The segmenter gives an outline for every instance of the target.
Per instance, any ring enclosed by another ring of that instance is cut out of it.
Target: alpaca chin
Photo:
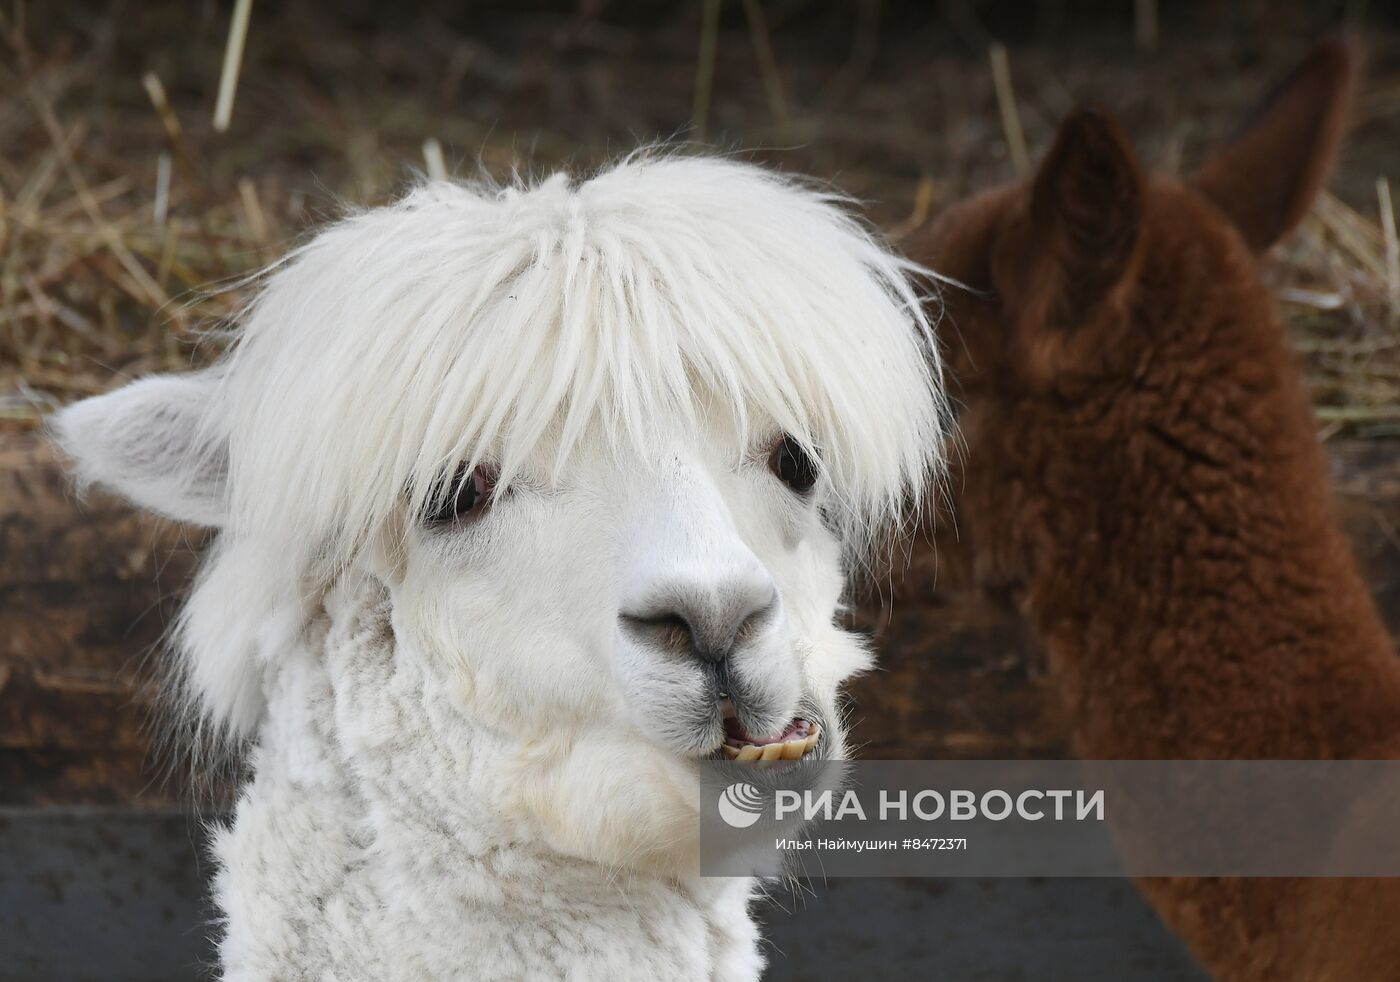
[[[560,739],[521,752],[506,765],[514,774],[506,783],[512,790],[510,807],[538,828],[542,839],[555,851],[613,869],[628,869],[659,876],[688,877],[699,875],[699,787],[693,765],[626,736],[594,733],[576,740]]]

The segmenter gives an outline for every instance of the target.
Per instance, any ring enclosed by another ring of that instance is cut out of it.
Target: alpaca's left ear
[[[1034,178],[1031,190],[1030,213],[1033,240],[1044,261],[1052,264],[1054,304],[1049,320],[1061,327],[1073,327],[1126,278],[1137,248],[1143,217],[1144,177],[1133,150],[1118,124],[1108,115],[1092,108],[1076,112],[1061,124],[1054,143]]]
[[[50,430],[57,443],[71,459],[80,485],[103,485],[141,507],[176,520],[209,527],[222,526],[226,513],[227,443],[221,438],[210,438],[206,415],[218,381],[209,370],[185,375],[159,375],[137,381],[106,394],[86,399],[62,410],[50,419]]]
[[[1352,38],[1339,38],[1317,44],[1301,64],[1250,113],[1239,135],[1202,167],[1193,178],[1193,184],[1230,217],[1252,249],[1260,253],[1289,232],[1302,220],[1333,168],[1347,125],[1363,61],[1361,45]]]
[[[1060,359],[1054,355],[1130,278],[1143,224],[1144,176],[1126,138],[1112,118],[1096,110],[1082,110],[1066,118],[1031,184],[1026,210],[1004,229],[992,257],[991,284],[1020,327],[1016,343],[1022,348],[1033,374],[1053,374]]]

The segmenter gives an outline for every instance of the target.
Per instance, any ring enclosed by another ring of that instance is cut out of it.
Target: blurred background
[[[40,1],[0,6],[0,979],[197,979],[206,960],[201,833],[186,765],[152,748],[149,679],[160,670],[159,639],[203,545],[200,533],[139,515],[100,495],[77,503],[39,429],[51,408],[150,371],[199,365],[219,351],[218,328],[245,297],[239,281],[348,208],[387,201],[420,175],[540,174],[562,166],[585,171],[644,142],[687,141],[823,178],[856,197],[895,243],[958,197],[1025,172],[1069,109],[1092,102],[1116,112],[1151,165],[1186,173],[1317,36],[1345,24],[1368,41],[1372,60],[1352,138],[1337,177],[1300,232],[1268,259],[1268,271],[1304,360],[1341,488],[1341,506],[1393,628],[1400,619],[1400,474],[1390,440],[1400,435],[1400,260],[1389,179],[1400,177],[1400,11],[1380,2],[1271,2],[798,0],[338,2],[256,0],[235,72],[225,71],[236,0]],[[1192,978],[1195,970],[1124,881],[923,881],[814,883],[812,895],[781,894],[771,915],[774,978],[1084,978],[1086,964],[1115,979]],[[936,557],[916,546],[909,567],[866,588],[856,622],[879,636],[883,668],[856,684],[855,739],[868,757],[1053,757],[1067,754],[1060,713],[1016,624],[976,602],[935,595]],[[206,786],[197,797],[204,817],[217,816],[225,800]],[[222,75],[237,83],[216,126]]]

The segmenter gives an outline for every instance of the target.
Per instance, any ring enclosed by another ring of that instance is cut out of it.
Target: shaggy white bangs
[[[913,277],[922,271],[888,251],[846,211],[843,200],[754,167],[727,160],[636,155],[578,185],[560,173],[532,187],[427,182],[394,206],[361,213],[330,227],[271,271],[223,365],[210,428],[229,438],[229,521],[214,566],[246,566],[239,580],[267,585],[341,566],[397,513],[441,492],[444,477],[489,455],[504,487],[546,440],[558,467],[585,434],[601,431],[612,446],[645,454],[654,427],[696,426],[724,411],[739,423],[768,419],[812,450],[828,482],[827,513],[849,550],[860,551],[911,501],[918,504],[941,462],[944,425],[940,369]],[[213,567],[185,613],[186,648],[213,647],[205,628],[227,633],[228,620],[200,625],[222,573]],[[277,549],[239,550],[256,540]]]
[[[504,487],[549,432],[560,465],[581,436],[595,427],[644,456],[655,426],[696,425],[704,414],[728,410],[739,423],[764,415],[816,453],[838,499],[838,531],[854,545],[922,494],[942,449],[940,387],[928,323],[906,274],[914,267],[886,251],[832,199],[754,167],[717,159],[635,157],[576,187],[561,173],[532,188],[432,182],[397,204],[353,217],[326,230],[274,272],[247,317],[225,376],[221,428],[231,436],[232,528],[345,559],[410,496],[416,509],[462,464],[473,466],[492,453]]]

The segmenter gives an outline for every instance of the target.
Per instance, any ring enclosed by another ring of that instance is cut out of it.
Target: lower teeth
[[[780,743],[761,745],[748,744],[741,747],[727,744],[722,747],[725,756],[731,760],[747,761],[758,760],[799,760],[817,744],[820,736],[820,728],[814,722],[811,734],[802,738],[796,738]]]

